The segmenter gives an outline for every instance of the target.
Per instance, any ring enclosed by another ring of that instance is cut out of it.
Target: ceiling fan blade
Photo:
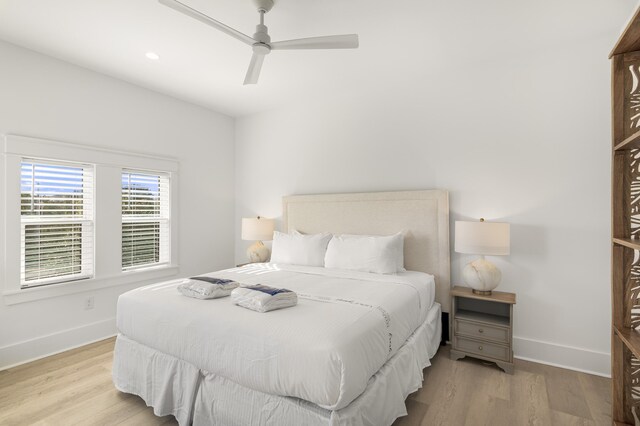
[[[359,48],[359,39],[357,34],[349,34],[347,35],[338,35],[314,37],[281,41],[270,43],[271,50],[314,49],[340,49]]]
[[[253,53],[246,76],[244,81],[244,85],[253,84],[257,84],[258,80],[261,70],[265,56],[264,54]]]
[[[247,44],[253,45],[256,41],[251,37],[232,28],[198,11],[176,0],[157,0],[162,4],[213,27]]]

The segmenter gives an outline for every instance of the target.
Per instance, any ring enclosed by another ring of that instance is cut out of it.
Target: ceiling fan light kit
[[[272,43],[268,32],[268,28],[264,23],[264,15],[274,7],[274,0],[253,0],[260,16],[260,22],[256,27],[256,31],[252,37],[234,29],[196,10],[177,0],[157,0],[162,4],[213,27],[251,46],[253,53],[244,82],[245,85],[257,83],[265,56],[274,50],[319,49],[342,49],[357,48],[359,44],[358,34],[337,35],[314,37],[281,41]]]

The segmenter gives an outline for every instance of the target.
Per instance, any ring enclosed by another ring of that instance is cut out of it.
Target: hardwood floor
[[[115,339],[109,339],[0,372],[0,425],[147,425],[178,424],[172,416],[161,418],[155,417],[152,410],[139,397],[118,392],[111,381],[111,369],[113,349]]]
[[[409,396],[407,403],[409,415],[398,419],[393,426],[461,425],[468,426],[484,425],[501,426],[527,425],[588,426],[611,425],[610,407],[611,380],[601,377],[531,362],[515,360],[514,375],[507,375],[494,365],[468,358],[453,361],[448,358],[449,347],[441,348],[432,361],[432,366],[426,369],[423,387]]]
[[[501,425],[577,425],[610,425],[610,379],[524,361],[516,360],[515,375],[507,375],[494,366],[470,359],[455,361],[448,359],[448,348],[442,348],[432,361],[433,365],[425,370],[425,386],[408,397],[407,404],[409,415],[397,420],[393,426],[444,425],[450,426]],[[0,372],[0,425],[175,425],[175,419],[171,416],[161,418],[155,417],[152,410],[138,397],[117,392],[111,381],[111,367],[114,338],[103,341]]]

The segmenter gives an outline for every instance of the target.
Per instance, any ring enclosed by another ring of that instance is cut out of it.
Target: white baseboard
[[[74,328],[65,330],[36,338],[8,345],[0,348],[0,371],[22,364],[92,343],[116,335],[116,319],[114,317],[104,320],[87,324]]]
[[[599,352],[583,348],[561,345],[553,343],[513,336],[514,350],[514,357],[520,359],[554,366],[606,377],[611,377],[611,358],[610,353]]]

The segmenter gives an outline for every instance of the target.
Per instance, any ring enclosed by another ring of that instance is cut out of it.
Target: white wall
[[[610,315],[610,186],[610,136],[609,63],[607,56],[636,2],[513,2],[465,0],[461,2],[423,2],[410,11],[407,21],[426,19],[428,24],[413,31],[424,49],[402,48],[378,51],[379,60],[352,90],[237,120],[236,180],[238,217],[256,215],[281,217],[281,196],[292,194],[444,188],[450,190],[451,220],[484,218],[512,223],[512,255],[493,259],[503,271],[503,283],[498,290],[517,292],[515,327],[515,351],[517,356],[609,375]],[[462,266],[473,258],[452,253],[452,282],[460,282]],[[247,245],[236,233],[236,260],[244,259]]]
[[[0,134],[13,133],[87,145],[173,157],[179,160],[179,252],[180,275],[185,276],[233,266],[234,222],[234,120],[229,117],[5,43],[0,42]],[[91,341],[115,333],[115,308],[118,295],[143,283],[112,288],[8,306],[0,301],[0,368]],[[88,296],[95,296],[95,309],[84,310],[83,301]]]

